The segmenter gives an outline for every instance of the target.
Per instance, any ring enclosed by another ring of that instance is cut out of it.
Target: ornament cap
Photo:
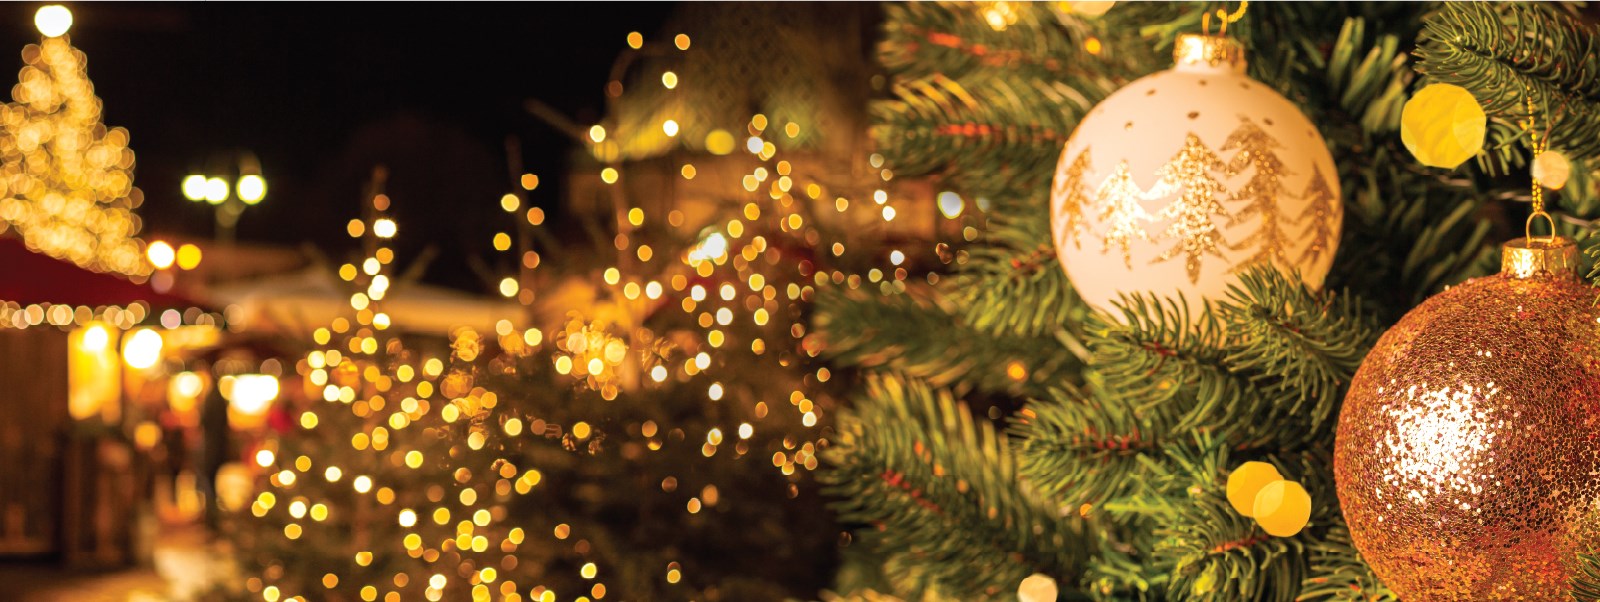
[[[1244,49],[1238,41],[1229,37],[1218,35],[1184,34],[1179,36],[1174,47],[1174,58],[1175,68],[1184,71],[1223,72],[1243,73],[1247,65]]]
[[[1540,276],[1576,279],[1579,270],[1577,248],[1572,240],[1557,236],[1545,238],[1536,237],[1528,238],[1518,238],[1502,244],[1502,261],[1501,274],[1508,277],[1522,279]]]

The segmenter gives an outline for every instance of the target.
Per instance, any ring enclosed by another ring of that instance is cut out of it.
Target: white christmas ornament
[[[1246,76],[1244,50],[1230,38],[1185,34],[1177,42],[1174,67],[1137,80],[1108,97],[1088,114],[1065,145],[1051,188],[1053,238],[1064,270],[1082,298],[1093,307],[1109,310],[1121,294],[1147,292],[1176,300],[1181,293],[1192,316],[1200,314],[1204,301],[1222,299],[1241,271],[1266,262],[1287,273],[1297,268],[1304,283],[1320,289],[1337,248],[1343,215],[1336,167],[1320,133],[1292,103],[1267,86]]]

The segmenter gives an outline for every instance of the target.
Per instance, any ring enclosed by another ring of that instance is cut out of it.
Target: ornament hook
[[[1556,226],[1552,217],[1540,207],[1533,213],[1529,215],[1525,223],[1525,238],[1530,241],[1538,242],[1547,244],[1554,243],[1558,237],[1555,232]],[[1550,233],[1541,238],[1536,238],[1532,233],[1532,226],[1535,220],[1542,217],[1550,224]]]

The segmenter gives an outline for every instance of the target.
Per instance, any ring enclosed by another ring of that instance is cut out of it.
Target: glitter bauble
[[[1600,540],[1600,309],[1595,306],[1596,291],[1575,278],[1576,249],[1566,240],[1546,244],[1519,239],[1507,245],[1502,274],[1470,280],[1424,301],[1381,337],[1357,371],[1339,417],[1334,465],[1340,502],[1355,545],[1380,579],[1406,601],[1567,600],[1579,553],[1590,552]]]
[[[1319,132],[1296,106],[1268,86],[1246,76],[1242,47],[1224,37],[1185,35],[1177,42],[1174,68],[1139,79],[1108,97],[1086,115],[1065,145],[1051,186],[1053,239],[1063,267],[1080,296],[1092,306],[1106,310],[1123,293],[1149,292],[1176,299],[1181,292],[1196,316],[1207,299],[1222,299],[1243,269],[1253,264],[1272,264],[1287,273],[1294,268],[1311,287],[1320,287],[1336,253],[1342,220],[1338,170]]]

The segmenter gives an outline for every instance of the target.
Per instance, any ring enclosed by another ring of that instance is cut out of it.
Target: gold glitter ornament
[[[1424,301],[1381,337],[1355,376],[1339,417],[1334,463],[1339,499],[1355,545],[1380,579],[1405,600],[1567,600],[1580,553],[1592,552],[1600,540],[1600,316],[1595,290],[1576,279],[1576,248],[1569,240],[1518,239],[1505,245],[1501,274],[1470,280]]]
[[[1181,292],[1193,314],[1202,311],[1204,300],[1223,298],[1242,270],[1256,264],[1272,265],[1287,273],[1297,269],[1305,282],[1319,288],[1332,264],[1343,216],[1336,166],[1319,131],[1291,101],[1246,75],[1244,50],[1235,40],[1219,36],[1185,35],[1177,40],[1174,68],[1134,81],[1089,111],[1063,148],[1051,189],[1053,235],[1058,256],[1076,291],[1092,306],[1107,310],[1123,293],[1150,292],[1175,299]]]

